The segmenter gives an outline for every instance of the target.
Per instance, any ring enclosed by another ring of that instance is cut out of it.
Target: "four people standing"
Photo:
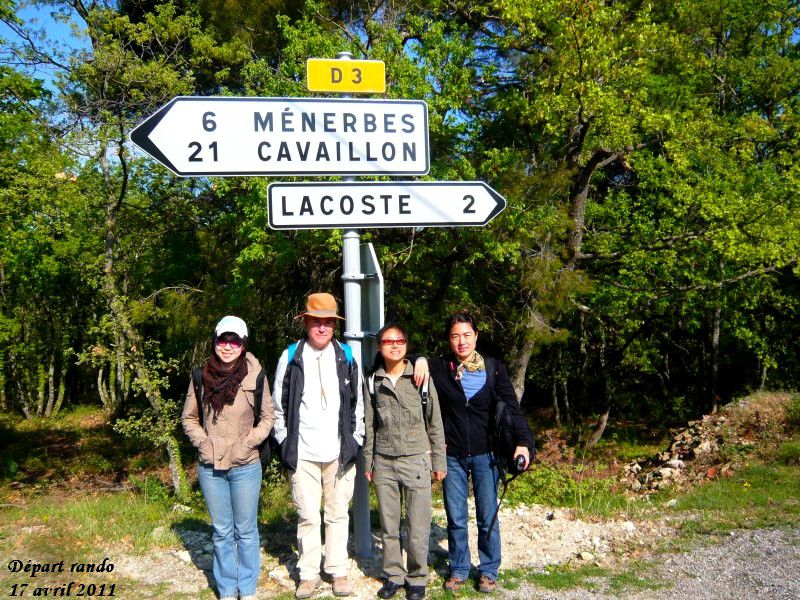
[[[247,327],[238,317],[224,317],[214,330],[214,352],[190,384],[182,418],[184,429],[200,453],[199,481],[211,515],[214,546],[213,572],[222,599],[254,599],[259,569],[259,544],[256,520],[261,474],[258,446],[272,429],[281,460],[290,473],[292,498],[298,514],[297,535],[300,581],[295,597],[310,598],[319,586],[322,555],[320,508],[324,498],[325,546],[324,571],[331,577],[334,596],[345,596],[353,593],[348,577],[348,506],[353,494],[356,456],[367,434],[364,451],[367,479],[374,483],[380,511],[386,581],[377,596],[391,599],[404,584],[408,600],[422,600],[428,575],[427,559],[431,517],[431,478],[442,481],[447,516],[450,575],[444,588],[457,592],[466,580],[471,566],[467,532],[469,480],[471,476],[477,511],[480,591],[494,592],[500,563],[499,525],[496,520],[498,475],[490,439],[493,411],[497,398],[504,399],[513,418],[517,454],[528,464],[534,442],[503,364],[475,352],[478,332],[474,319],[465,312],[452,315],[445,326],[451,353],[430,361],[431,382],[421,385],[428,362],[419,360],[415,371],[406,357],[408,337],[400,325],[387,325],[378,333],[379,360],[367,386],[370,397],[364,410],[363,381],[349,347],[333,339],[339,317],[334,297],[324,292],[308,296],[306,310],[295,318],[302,318],[307,335],[283,351],[276,370],[272,400],[265,386],[256,383],[262,367],[246,350]],[[400,537],[401,499],[405,498],[408,531],[407,566],[403,565]],[[263,390],[260,404],[254,397],[257,386]]]

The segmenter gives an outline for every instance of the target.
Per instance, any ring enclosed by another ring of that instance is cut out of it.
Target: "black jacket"
[[[273,395],[277,418],[275,428],[285,430],[286,437],[280,441],[279,451],[281,460],[285,467],[292,471],[296,470],[298,457],[299,421],[299,411],[304,386],[303,347],[307,340],[303,339],[298,342],[294,350],[291,360],[287,360],[288,351],[284,351],[276,372],[275,390],[281,393]],[[364,435],[363,399],[358,366],[352,356],[345,353],[344,347],[337,340],[332,340],[335,350],[340,397],[340,404],[338,430],[340,441],[340,462],[344,467],[354,462]]]
[[[459,362],[453,355],[433,358],[429,362],[430,372],[438,392],[444,427],[447,455],[459,457],[468,457],[487,453],[491,451],[490,437],[491,425],[495,403],[489,386],[485,385],[467,402],[461,383],[455,379],[456,371]],[[487,370],[494,369],[495,377],[494,395],[507,401],[507,409],[513,417],[515,438],[518,446],[534,447],[533,436],[522,412],[512,383],[502,362],[492,358],[485,358]]]

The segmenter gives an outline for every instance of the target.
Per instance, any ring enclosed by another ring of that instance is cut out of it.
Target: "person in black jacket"
[[[308,295],[306,310],[296,317],[303,319],[306,336],[286,349],[281,355],[276,370],[273,397],[275,417],[273,436],[279,447],[280,458],[291,474],[292,498],[298,513],[297,540],[298,545],[300,582],[295,595],[298,599],[312,597],[321,583],[320,568],[322,553],[320,507],[324,506],[325,540],[324,571],[332,577],[332,591],[335,596],[347,596],[353,592],[348,578],[349,564],[347,549],[349,526],[348,506],[354,491],[357,453],[364,440],[364,413],[362,384],[358,366],[349,347],[333,338],[337,323],[341,319],[335,298],[326,292]]]
[[[438,392],[445,434],[448,474],[443,483],[444,498],[447,520],[450,575],[444,588],[452,592],[459,591],[467,579],[471,565],[467,526],[469,481],[471,476],[476,507],[480,580],[477,588],[484,593],[494,593],[501,559],[499,524],[496,519],[499,475],[490,440],[492,417],[496,398],[504,399],[513,418],[516,447],[514,457],[523,456],[526,469],[530,462],[530,450],[533,446],[533,436],[522,413],[515,391],[503,363],[490,357],[483,358],[476,350],[478,331],[474,318],[468,313],[458,312],[449,317],[444,327],[452,353],[430,360],[430,372]],[[493,377],[487,377],[487,370],[491,370]]]

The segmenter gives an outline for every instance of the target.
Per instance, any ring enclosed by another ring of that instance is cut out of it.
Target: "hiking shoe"
[[[321,578],[317,577],[309,580],[301,580],[296,592],[295,597],[299,599],[309,598],[314,594],[316,589],[321,585]]]
[[[348,596],[352,594],[353,589],[351,584],[346,576],[336,577],[334,576],[332,580],[332,588],[334,596]]]
[[[455,576],[451,576],[446,582],[444,586],[444,590],[455,593],[460,591],[464,584],[465,580]]]
[[[394,582],[390,580],[386,580],[382,587],[378,590],[377,594],[378,598],[387,599],[394,597],[398,590],[402,588],[403,586]]]
[[[425,595],[425,586],[409,586],[406,591],[406,600],[423,600]]]
[[[478,590],[483,593],[495,593],[497,586],[496,581],[485,575],[481,575],[478,586]]]

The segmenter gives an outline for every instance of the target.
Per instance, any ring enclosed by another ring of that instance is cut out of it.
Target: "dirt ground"
[[[534,505],[501,510],[500,516],[502,537],[503,569],[524,568],[538,570],[550,565],[593,563],[610,563],[618,558],[647,549],[673,532],[669,521],[652,522],[613,521],[591,522],[578,520],[570,510],[552,509]],[[194,531],[178,531],[182,546],[138,556],[109,548],[108,552],[117,568],[118,574],[143,583],[163,585],[174,592],[197,593],[209,586],[211,579],[211,543],[208,532]],[[283,592],[292,593],[296,586],[296,558],[289,540],[271,540],[265,533],[262,537],[262,574],[259,584],[258,597],[268,598]],[[373,598],[381,583],[381,543],[374,530],[372,558],[357,558],[352,560],[350,575],[356,598]],[[429,564],[436,566],[430,585],[440,585],[447,575],[446,560],[447,543],[444,510],[435,509],[431,533]],[[477,563],[476,533],[473,517],[471,534],[473,564]],[[330,596],[330,586],[325,584],[319,588],[318,597]],[[158,536],[166,532],[155,530],[153,535]]]

